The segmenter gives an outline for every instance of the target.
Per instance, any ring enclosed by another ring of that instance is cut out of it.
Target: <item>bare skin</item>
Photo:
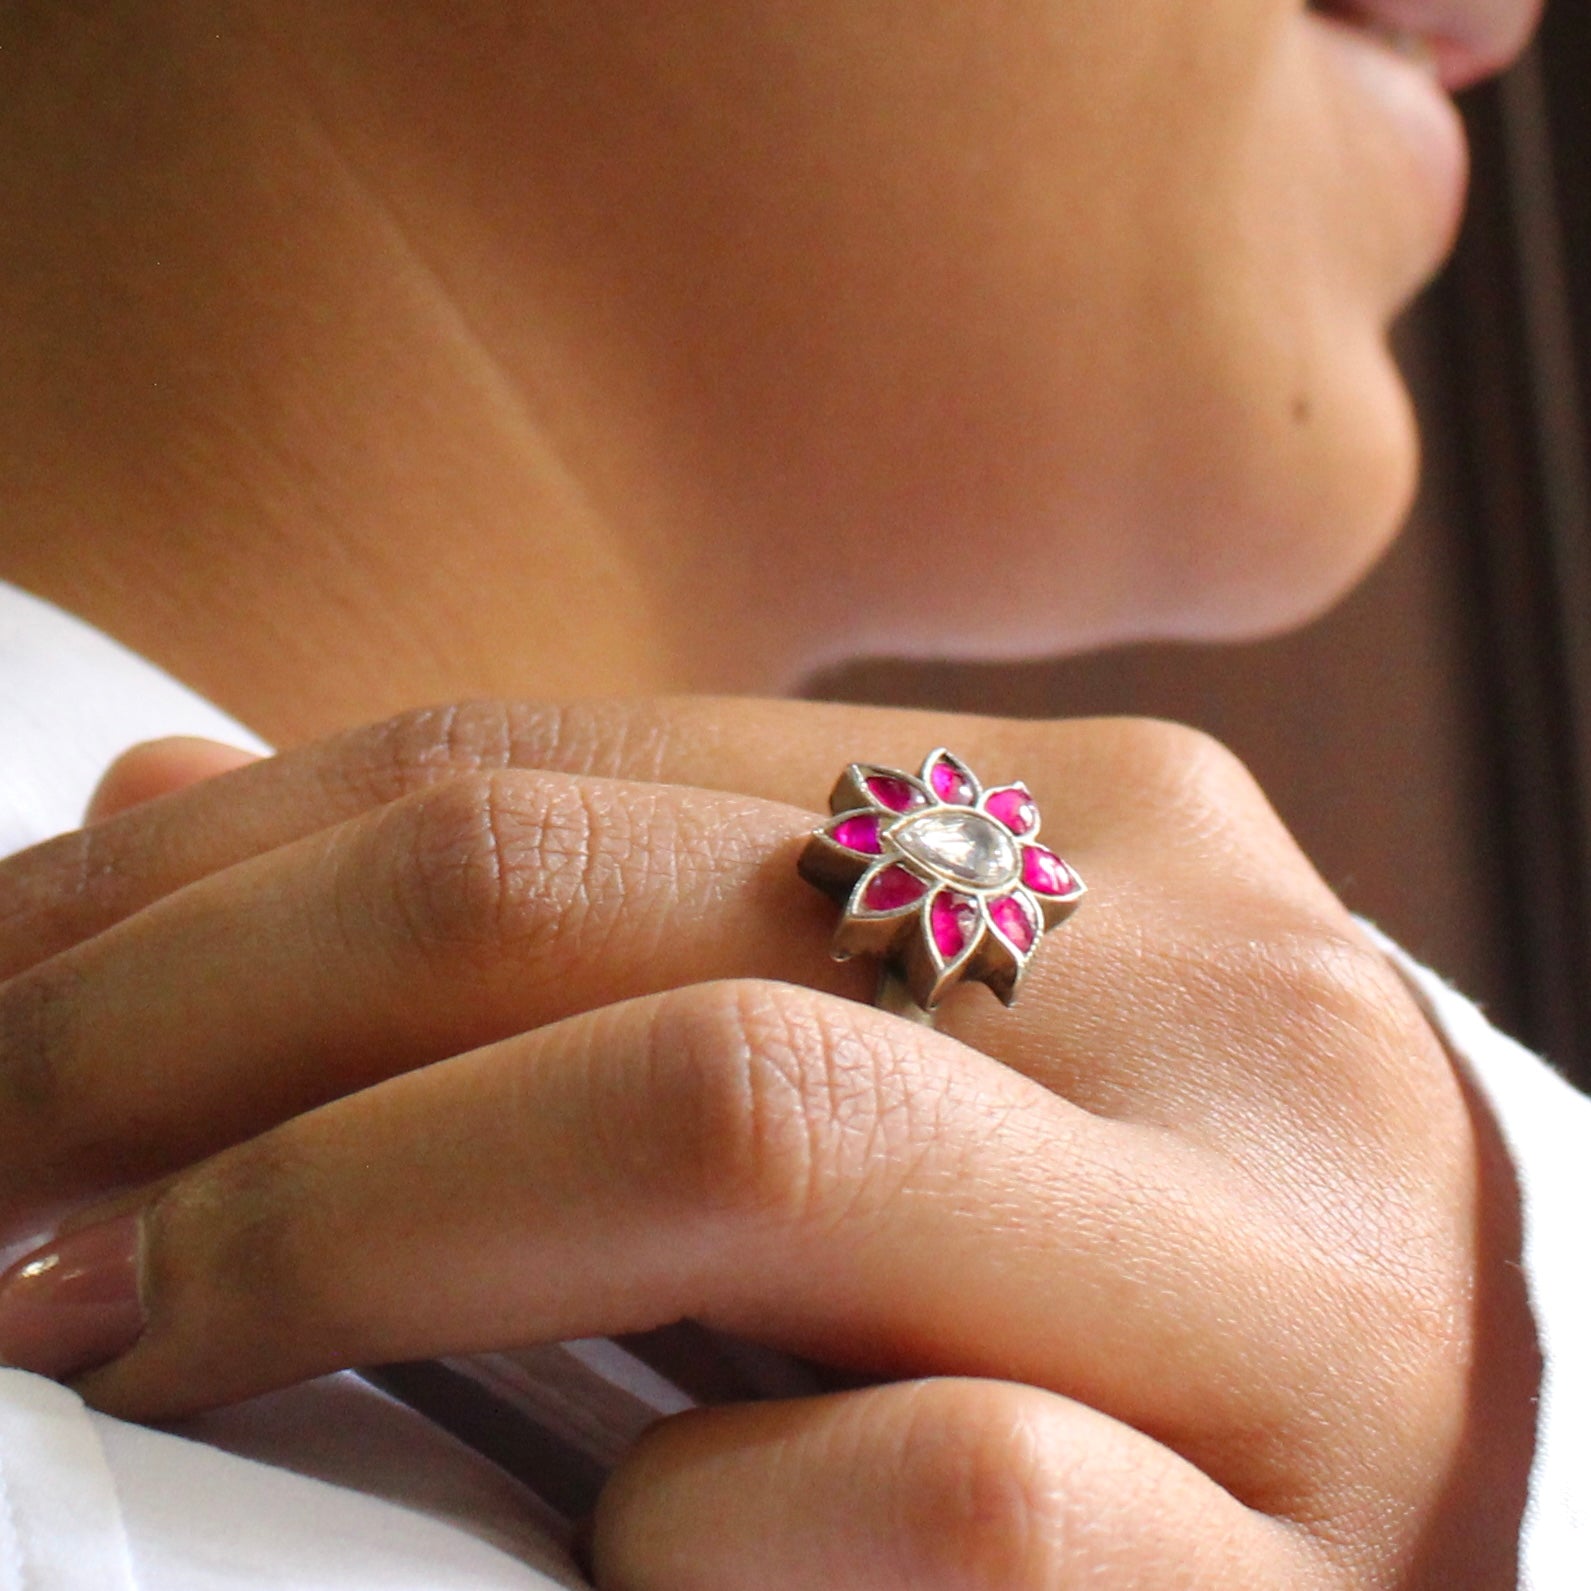
[[[872,0],[442,6],[16,5],[0,16],[0,183],[23,222],[0,233],[0,470],[10,522],[0,572],[124,638],[291,751],[256,766],[221,747],[157,746],[114,769],[87,829],[0,865],[0,1199],[14,1229],[76,1204],[64,1238],[0,1280],[0,1352],[133,1419],[203,1408],[343,1364],[628,1328],[689,1315],[888,1378],[859,1394],[668,1421],[621,1468],[596,1519],[594,1570],[604,1591],[984,1585],[1398,1591],[1511,1584],[1536,1373],[1505,1162],[1423,1017],[1224,752],[1169,726],[939,720],[668,694],[786,690],[810,666],[861,648],[991,656],[1160,634],[1232,636],[1297,621],[1349,585],[1395,530],[1415,478],[1415,437],[1384,331],[1446,249],[1455,217],[1388,108],[1385,51],[1293,0],[970,8]],[[1034,787],[1097,894],[1009,1018],[971,990],[930,1036],[860,1004],[857,975],[824,960],[825,905],[795,880],[788,853],[847,755],[911,762],[937,740]],[[1529,28],[1528,7],[1454,0],[1437,52],[1456,81],[1501,63]],[[81,1275],[140,1311],[130,1340],[72,1339],[38,1324]],[[645,699],[569,710],[502,703],[608,694]],[[447,1310],[421,1308],[416,1273],[446,1276]],[[496,698],[346,731],[426,701]]]
[[[483,706],[417,716],[223,773],[224,751],[188,743],[132,753],[106,783],[93,826],[4,865],[11,910],[0,932],[4,1218],[12,1230],[86,1199],[60,1244],[22,1262],[0,1289],[0,1349],[127,1418],[177,1417],[341,1366],[652,1327],[682,1315],[889,1380],[867,1393],[668,1421],[622,1466],[597,1514],[594,1560],[602,1587],[793,1586],[1024,1586],[1418,1588],[1509,1585],[1530,1448],[1534,1359],[1506,1161],[1399,981],[1322,886],[1233,760],[1189,731],[1127,721],[1048,726],[707,699],[562,710]],[[1097,898],[1053,939],[1014,1013],[967,988],[932,1035],[864,1006],[869,974],[825,961],[827,908],[792,868],[838,735],[903,762],[924,738],[949,738],[990,770],[1021,760]],[[138,1233],[139,1322],[52,1313],[51,1301],[114,1277]],[[162,987],[169,1022],[138,991]]]
[[[1251,634],[1313,613],[1361,572],[1400,522],[1415,477],[1415,437],[1384,331],[1445,252],[1456,212],[1418,176],[1354,34],[1292,0],[1190,0],[1153,10],[1022,0],[992,26],[965,9],[876,0],[700,1],[664,22],[639,6],[458,6],[161,1],[70,9],[18,4],[0,16],[0,180],[11,199],[0,247],[0,477],[7,487],[0,573],[74,609],[172,669],[279,744],[459,695],[784,690],[810,666],[862,649],[989,655],[1061,650],[1140,634]],[[1455,30],[1506,54],[1529,15],[1499,27],[1479,0]],[[1011,578],[965,579],[966,558]]]

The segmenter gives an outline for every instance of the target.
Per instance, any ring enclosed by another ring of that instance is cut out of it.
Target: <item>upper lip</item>
[[[1526,47],[1540,19],[1543,0],[1341,0],[1329,0],[1322,8],[1385,31],[1414,36],[1429,48],[1444,86],[1459,90],[1506,69]]]

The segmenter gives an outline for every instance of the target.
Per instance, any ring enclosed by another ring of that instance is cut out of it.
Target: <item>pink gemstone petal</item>
[[[948,890],[941,890],[933,900],[930,910],[930,926],[934,941],[942,958],[948,963],[960,956],[978,932],[980,919],[977,902],[970,897]]]
[[[983,810],[1020,838],[1039,828],[1039,808],[1022,784],[1009,784],[1006,789],[991,792],[983,803]]]
[[[948,753],[941,753],[928,771],[929,784],[941,801],[949,804],[968,805],[976,799],[977,791],[976,784],[968,770]]]
[[[886,869],[873,878],[864,892],[863,906],[869,911],[876,913],[892,912],[921,900],[928,890],[928,884],[905,867],[898,864]]]
[[[1037,828],[1039,820],[1038,809],[1027,789],[1020,784],[995,791],[988,796],[984,804],[985,810],[1019,837],[1029,834]]]
[[[1016,949],[1024,954],[1030,950],[1038,937],[1038,928],[1033,908],[1028,898],[1019,892],[994,900],[990,905],[990,914],[997,928]]]
[[[864,855],[879,856],[883,849],[881,831],[884,820],[877,814],[863,814],[845,818],[834,825],[830,832],[833,838],[840,846]]]
[[[1039,845],[1023,846],[1022,881],[1030,888],[1050,897],[1063,897],[1076,892],[1079,886],[1075,876],[1065,862],[1053,853]]]
[[[904,812],[925,804],[924,796],[917,786],[904,779],[886,776],[876,776],[867,779],[865,783],[869,794],[884,807],[895,812]]]

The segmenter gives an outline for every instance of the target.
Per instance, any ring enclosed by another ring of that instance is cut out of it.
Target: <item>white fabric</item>
[[[133,744],[174,734],[207,737],[261,752],[268,748],[242,726],[98,630],[10,586],[0,584],[0,857],[76,824],[108,762]]]
[[[1489,1103],[1516,1168],[1520,1188],[1524,1267],[1543,1363],[1532,1486],[1521,1541],[1520,1586],[1528,1591],[1591,1587],[1591,1234],[1591,1099],[1570,1085],[1531,1053],[1492,1027],[1479,1010],[1433,973],[1389,945],[1389,951]]]
[[[0,1369],[0,1591],[522,1591],[580,1584],[531,1497],[489,1464],[409,1411],[345,1376],[315,1383],[191,1424],[182,1435],[127,1425],[87,1410],[73,1394],[32,1376]],[[1584,1225],[1591,1214],[1591,1102],[1488,1024],[1478,1011],[1431,974],[1394,953],[1494,1109],[1516,1165],[1523,1207],[1526,1270],[1546,1367],[1519,1585],[1527,1591],[1577,1591],[1591,1585],[1591,1275]],[[262,750],[256,738],[149,664],[59,611],[0,584],[0,855],[75,825],[105,764],[132,743],[168,734],[206,735]]]

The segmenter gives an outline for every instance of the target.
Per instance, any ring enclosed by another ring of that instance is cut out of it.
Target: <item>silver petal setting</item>
[[[1074,868],[1035,840],[1041,823],[1038,807],[1024,785],[1014,784],[985,790],[967,765],[944,748],[935,748],[915,775],[873,764],[853,763],[842,774],[830,796],[831,820],[811,835],[798,863],[802,876],[843,905],[832,948],[837,959],[874,955],[902,982],[923,1012],[931,1014],[953,987],[964,981],[982,981],[1007,1004],[1013,1003],[1043,934],[1068,918],[1087,890]]]

